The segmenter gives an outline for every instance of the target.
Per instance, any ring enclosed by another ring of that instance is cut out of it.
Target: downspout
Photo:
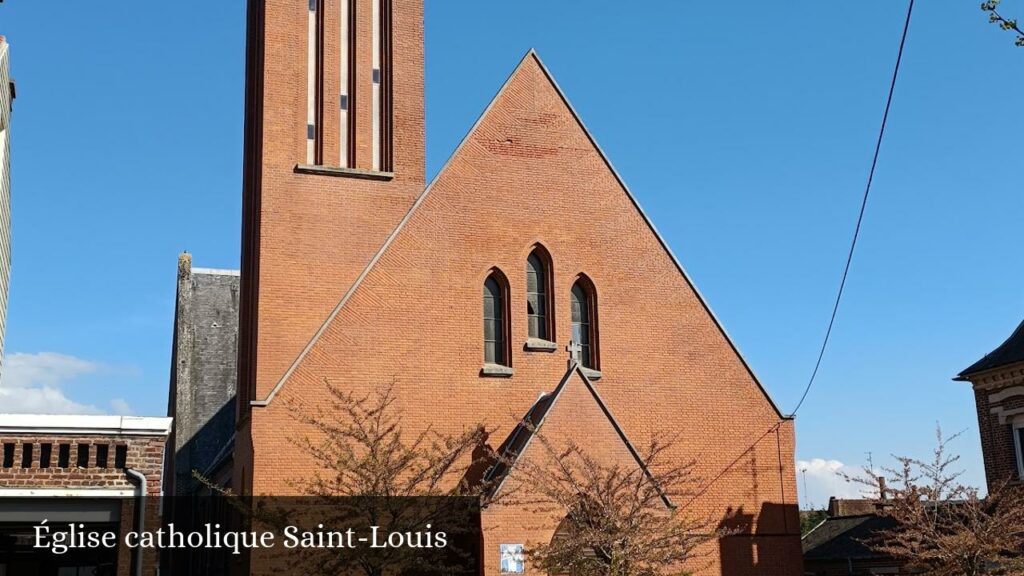
[[[135,529],[137,533],[141,534],[145,528],[145,515],[146,511],[145,507],[147,491],[147,481],[145,476],[138,471],[130,468],[126,468],[125,473],[136,482],[136,524]],[[134,566],[134,576],[142,576],[143,572],[142,557],[143,547],[137,546],[133,552]]]

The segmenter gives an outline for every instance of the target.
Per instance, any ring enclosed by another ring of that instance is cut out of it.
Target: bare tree
[[[292,407],[298,421],[311,427],[315,434],[292,439],[296,445],[316,461],[317,468],[312,477],[295,479],[290,483],[304,494],[329,497],[344,496],[410,497],[464,494],[481,488],[462,481],[466,473],[476,463],[474,453],[484,442],[488,433],[482,425],[469,427],[459,434],[443,434],[429,426],[416,433],[408,434],[402,428],[402,413],[395,407],[394,382],[361,396],[348,392],[324,380],[331,397],[328,406],[309,413],[306,407],[297,403]]]
[[[874,551],[901,560],[913,570],[936,576],[975,576],[984,574],[1024,575],[1024,491],[1005,482],[998,485],[983,499],[977,489],[960,483],[962,471],[956,469],[960,456],[950,454],[949,443],[960,435],[945,438],[940,428],[936,428],[937,445],[928,461],[907,457],[895,457],[897,465],[877,471],[866,467],[862,476],[846,478],[863,486],[877,499],[881,513],[895,520],[893,528],[881,530],[864,542]]]
[[[603,463],[573,443],[559,448],[535,431],[535,443],[543,447],[544,458],[516,462],[513,476],[518,479],[510,502],[520,505],[537,503],[536,512],[563,518],[552,541],[528,544],[527,555],[536,569],[553,574],[569,573],[584,576],[648,576],[656,574],[683,574],[685,564],[699,557],[697,547],[720,535],[709,520],[694,518],[674,505],[693,496],[697,482],[693,474],[693,463],[675,465],[665,458],[671,444],[652,440],[639,457],[639,462],[625,465]]]
[[[487,433],[483,426],[473,426],[458,434],[444,434],[429,426],[410,433],[402,429],[402,412],[395,407],[394,382],[361,396],[324,381],[328,394],[325,404],[314,408],[296,399],[288,407],[302,431],[290,438],[295,447],[314,460],[310,475],[289,480],[301,498],[257,497],[251,502],[232,497],[231,504],[245,521],[281,531],[290,528],[316,530],[328,527],[345,527],[363,535],[373,532],[415,534],[443,522],[449,539],[460,541],[441,549],[423,550],[419,545],[379,548],[347,544],[348,550],[315,547],[261,556],[261,570],[322,575],[362,574],[366,576],[407,573],[428,574],[476,574],[475,559],[480,495],[484,485],[465,480],[482,453]],[[198,475],[196,476],[220,495],[235,496]]]
[[[1007,18],[999,13],[998,8],[1001,0],[987,0],[981,3],[981,10],[988,13],[990,23],[998,24],[1002,30],[1010,31],[1016,35],[1015,44],[1019,47],[1024,47],[1024,32],[1018,24],[1017,20],[1012,18]]]
[[[327,405],[312,410],[296,402],[291,411],[310,434],[292,439],[296,446],[315,461],[314,471],[309,477],[292,479],[291,485],[320,504],[312,515],[319,524],[355,527],[357,531],[377,530],[407,534],[417,533],[432,525],[444,523],[449,537],[462,541],[463,547],[451,546],[449,552],[404,546],[398,548],[349,550],[341,554],[330,551],[308,551],[299,563],[305,573],[332,575],[357,572],[370,576],[406,573],[475,574],[478,504],[484,486],[466,481],[469,473],[483,456],[487,433],[482,425],[471,426],[458,434],[441,433],[429,425],[411,433],[403,429],[403,413],[395,406],[394,382],[361,396],[324,381],[329,394]]]

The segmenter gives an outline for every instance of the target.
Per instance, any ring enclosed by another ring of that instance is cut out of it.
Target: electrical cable
[[[823,360],[833,329],[845,288],[852,261],[862,225],[885,131],[908,32],[915,0],[910,0],[894,69],[883,116],[865,189],[855,229],[836,298],[828,325],[813,371],[800,399],[790,416],[794,417],[804,403],[815,381]]]

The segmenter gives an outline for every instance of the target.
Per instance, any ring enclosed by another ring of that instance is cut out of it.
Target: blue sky
[[[839,279],[880,119],[906,6],[904,2],[649,2],[624,11],[621,2],[487,2],[426,0],[427,175],[433,176],[528,47],[535,47],[783,410],[794,407],[813,364]],[[18,92],[12,123],[13,256],[6,371],[0,390],[0,408],[89,410],[157,414],[165,413],[177,253],[188,249],[198,266],[236,268],[239,260],[244,24],[243,0],[164,2],[52,2],[9,0],[0,5],[0,33],[8,36]],[[918,2],[860,245],[832,342],[815,389],[798,417],[798,459],[809,462],[809,500],[821,505],[829,493],[851,493],[831,472],[891,453],[926,455],[937,423],[965,434],[956,444],[975,484],[983,480],[973,398],[969,387],[949,378],[1003,340],[1024,316],[1024,281],[1019,234],[1024,201],[1022,190],[1024,53],[969,0],[953,2]],[[1024,17],[1024,0],[1006,0],[1002,11]]]

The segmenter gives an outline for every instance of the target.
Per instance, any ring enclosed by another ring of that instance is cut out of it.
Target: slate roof
[[[872,551],[863,541],[870,538],[875,532],[895,527],[895,521],[890,518],[871,514],[865,515],[830,517],[803,537],[802,542],[805,560],[852,560],[881,558],[878,554]]]
[[[968,376],[989,370],[1017,363],[1024,362],[1024,322],[1022,322],[1008,339],[981,359],[964,370],[957,376],[956,380],[966,380]]]

